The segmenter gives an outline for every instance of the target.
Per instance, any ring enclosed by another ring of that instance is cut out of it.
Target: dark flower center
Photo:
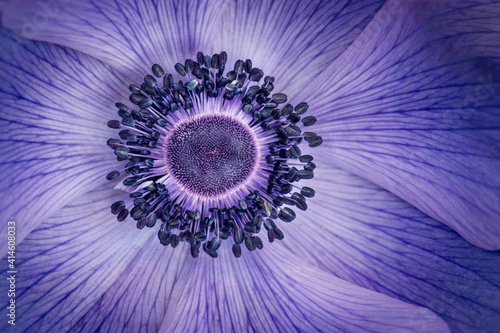
[[[296,216],[293,209],[307,210],[306,199],[315,195],[313,188],[297,185],[299,181],[313,178],[315,166],[311,155],[302,155],[299,146],[305,142],[311,147],[318,147],[323,140],[313,132],[302,132],[302,127],[312,126],[317,121],[314,116],[301,117],[310,108],[303,102],[296,105],[286,104],[287,96],[281,92],[272,94],[274,77],[264,76],[263,71],[252,66],[251,60],[237,60],[233,68],[224,75],[227,58],[226,52],[209,56],[199,52],[196,61],[190,59],[175,65],[176,73],[188,79],[175,82],[172,74],[166,74],[161,66],[155,64],[152,68],[153,75],[146,75],[141,86],[130,84],[130,101],[137,106],[132,111],[123,103],[116,103],[121,120],[109,120],[108,127],[119,129],[119,138],[109,139],[107,143],[114,151],[118,161],[127,161],[122,170],[109,172],[106,179],[113,180],[120,177],[129,194],[128,199],[115,202],[110,209],[120,222],[129,217],[136,221],[138,228],[153,227],[161,220],[158,237],[162,245],[176,247],[182,242],[189,243],[191,255],[197,257],[201,248],[214,259],[223,240],[231,238],[233,255],[241,257],[241,243],[250,251],[263,248],[263,243],[258,235],[264,226],[270,243],[285,237],[275,221],[291,222]],[[158,83],[157,78],[162,79],[163,84]]]
[[[254,171],[258,154],[256,142],[252,134],[244,124],[237,120],[230,117],[217,115],[208,115],[199,117],[177,126],[170,134],[167,139],[165,157],[169,172],[182,188],[193,194],[209,198],[213,198],[221,195],[243,183]]]

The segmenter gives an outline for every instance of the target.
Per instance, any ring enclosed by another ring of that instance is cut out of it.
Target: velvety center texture
[[[217,115],[211,115],[196,118],[186,123],[181,124],[175,128],[171,135],[167,139],[166,158],[169,171],[179,184],[188,191],[194,194],[205,197],[213,197],[220,196],[244,182],[251,175],[256,163],[257,153],[257,147],[254,139],[247,126],[234,118]]]

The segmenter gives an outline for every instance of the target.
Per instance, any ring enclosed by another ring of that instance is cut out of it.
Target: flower
[[[17,34],[1,31],[0,74],[2,199],[0,206],[2,221],[15,221],[16,250],[1,261],[2,276],[14,274],[14,296],[8,296],[12,280],[1,278],[2,308],[10,307],[0,327],[26,331],[345,331],[494,332],[500,324],[499,234],[499,169],[500,110],[498,76],[500,6],[493,1],[363,1],[144,1],[20,1],[1,2],[2,25]],[[124,196],[103,178],[119,166],[104,144],[114,133],[105,123],[114,117],[114,102],[127,100],[129,82],[140,82],[156,62],[173,73],[173,65],[200,52],[228,51],[229,63],[249,57],[260,68],[276,77],[276,90],[286,92],[294,104],[306,100],[319,122],[315,125],[325,140],[320,153],[314,154],[318,168],[311,183],[317,193],[307,212],[297,212],[297,220],[285,226],[285,240],[235,259],[224,245],[217,260],[204,256],[194,259],[185,251],[160,246],[154,229],[137,230],[132,223],[119,224],[110,216],[109,205]],[[7,252],[7,237],[2,236],[2,254]],[[8,234],[10,224],[2,223],[2,235]],[[8,273],[11,263],[17,273]]]

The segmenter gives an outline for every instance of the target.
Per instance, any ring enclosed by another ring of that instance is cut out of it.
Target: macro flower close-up
[[[500,332],[500,2],[493,0],[214,0],[0,0],[0,156],[1,332]]]

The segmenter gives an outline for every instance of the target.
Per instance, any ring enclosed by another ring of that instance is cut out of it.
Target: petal
[[[498,22],[500,14],[500,2],[492,0],[483,0],[471,2],[466,0],[455,0],[453,1],[447,1],[444,7],[444,13],[431,29],[438,33],[440,38],[453,38],[454,51],[463,52],[472,52],[478,56],[487,58],[497,63],[500,63],[500,26]]]
[[[489,252],[476,247],[467,242],[452,230],[385,190],[367,181],[339,169],[334,169],[318,162],[314,180],[315,198],[308,200],[309,210],[297,217],[296,221],[284,228],[285,238],[282,244],[315,266],[353,283],[410,303],[429,308],[447,321],[452,332],[494,332],[500,325],[500,252]]]
[[[187,324],[186,330],[206,331],[229,328],[284,328],[303,331],[311,328],[327,330],[366,330],[382,332],[392,329],[407,332],[448,332],[447,325],[432,312],[353,285],[300,262],[287,251],[269,251],[246,253],[243,258],[235,259],[227,248],[220,249],[220,257],[217,261],[202,255],[199,259],[186,258],[187,250],[182,244],[175,250],[161,246],[157,240],[155,229],[136,230],[134,222],[116,223],[109,211],[109,205],[114,201],[123,199],[123,193],[112,190],[109,185],[86,194],[68,205],[32,232],[16,250],[16,328],[21,331],[64,331],[70,327],[76,331],[129,331],[138,332],[176,331],[173,326]],[[8,279],[1,279],[0,287],[8,290]],[[6,307],[9,300],[3,297],[0,305]],[[7,258],[3,258],[1,267],[8,267]],[[1,321],[0,329],[8,327],[7,321]]]
[[[108,186],[84,195],[66,206],[32,232],[16,250],[16,328],[20,331],[61,332],[69,330],[89,332],[104,331],[157,332],[163,318],[171,289],[176,279],[176,273],[184,262],[187,252],[164,247],[159,243],[154,229],[137,230],[133,221],[118,223],[110,212],[109,207],[112,202],[122,199],[125,194],[120,191],[114,191]],[[3,278],[0,285],[8,290],[7,280]],[[0,330],[5,331],[6,321],[2,320]],[[2,297],[2,308],[9,301]],[[8,267],[5,257],[1,267]]]
[[[187,262],[178,280],[183,282],[175,284],[164,321],[160,330],[166,332],[246,332],[250,331],[263,332],[388,332],[393,330],[399,332],[448,332],[448,328],[442,319],[426,309],[407,304],[353,285],[315,268],[303,263],[287,251],[278,251],[270,246],[264,248],[261,252],[245,253],[240,259],[235,259],[229,251],[222,251],[218,259],[214,260],[205,256]]]
[[[382,0],[356,1],[345,0],[337,1],[324,0],[320,1],[260,0],[251,2],[233,1],[222,18],[224,22],[216,37],[214,51],[227,50],[231,66],[235,60],[251,58],[254,66],[263,69],[265,73],[276,77],[276,91],[281,91],[292,96],[299,91],[346,49],[365,27],[382,4]]]
[[[471,48],[461,53],[454,52],[454,35],[447,39],[427,28],[447,16],[446,12],[440,16],[438,9],[424,7],[424,3],[402,2],[387,3],[352,46],[328,68],[315,84],[311,85],[300,97],[308,101],[311,109],[316,111],[319,120],[315,130],[321,133],[325,140],[322,157],[337,166],[362,176],[394,193],[436,219],[450,226],[472,243],[486,249],[500,249],[500,180],[498,173],[500,166],[500,88],[498,81],[499,68],[492,63],[475,57]],[[464,20],[456,26],[466,27]],[[429,18],[429,10],[436,15]]]
[[[25,38],[46,41],[70,47],[93,56],[108,64],[137,82],[141,82],[145,75],[151,72],[151,66],[156,63],[173,70],[175,63],[182,62],[188,57],[195,57],[198,50],[207,50],[225,5],[225,1],[211,1],[207,0],[189,1],[180,0],[170,1],[134,1],[130,0],[110,1],[64,1],[60,3],[50,1],[17,0],[6,2],[0,9],[3,25]]]
[[[2,47],[0,54],[0,102],[2,130],[0,134],[0,172],[3,176],[0,182],[0,214],[3,222],[13,218],[17,224],[17,242],[21,241],[33,228],[72,198],[106,182],[105,175],[115,167],[114,155],[106,145],[106,141],[113,133],[106,126],[106,122],[113,117],[115,101],[126,99],[124,92],[125,82],[111,70],[94,59],[74,51],[41,43],[34,43],[14,38],[8,33],[0,32],[0,43]],[[6,223],[0,223],[2,234],[7,228]],[[2,239],[0,243],[6,246],[6,240]]]

